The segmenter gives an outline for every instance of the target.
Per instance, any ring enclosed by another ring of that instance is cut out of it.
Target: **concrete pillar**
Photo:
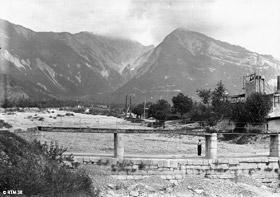
[[[124,145],[123,134],[119,133],[114,133],[114,157],[119,159],[123,159],[124,155]]]
[[[217,158],[217,133],[213,133],[209,135],[205,135],[205,157],[209,159],[213,159]]]
[[[268,156],[273,157],[280,157],[280,134],[276,134],[274,135],[270,135],[270,155]]]

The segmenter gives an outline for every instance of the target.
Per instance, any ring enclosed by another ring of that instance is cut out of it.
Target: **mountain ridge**
[[[52,97],[63,98],[68,97],[73,98],[77,98],[89,95],[94,95],[100,92],[105,92],[112,91],[116,89],[126,82],[126,78],[121,75],[121,71],[127,64],[152,47],[146,47],[135,41],[130,41],[123,39],[106,38],[105,36],[97,36],[87,33],[82,33],[73,34],[66,32],[57,33],[53,32],[36,32],[22,26],[13,24],[4,20],[0,20],[0,33],[3,38],[2,54],[1,73],[8,73],[8,83],[10,97],[12,98],[12,89],[9,85],[12,81],[19,81],[14,83],[19,87],[18,89],[25,90],[29,89],[29,97],[38,98],[45,98]],[[27,82],[31,87],[26,87],[22,81]],[[128,51],[123,49],[128,47]],[[21,93],[26,95],[26,91]]]
[[[147,59],[140,67],[134,77],[115,92],[113,97],[115,101],[121,102],[123,95],[134,95],[134,103],[144,102],[144,100],[155,101],[155,98],[160,99],[165,99],[170,101],[172,97],[181,92],[190,96],[195,99],[198,99],[196,92],[197,89],[204,89],[214,88],[218,81],[222,80],[225,84],[231,94],[237,94],[242,92],[243,78],[247,73],[258,71],[267,77],[267,83],[273,84],[276,76],[280,74],[280,61],[269,55],[262,55],[240,46],[231,44],[217,40],[200,33],[179,28],[170,33],[159,45],[155,47]]]
[[[130,94],[135,95],[133,100],[136,104],[145,100],[155,101],[162,98],[170,101],[173,96],[180,92],[187,94],[193,98],[197,98],[196,90],[203,88],[214,88],[216,83],[222,79],[231,94],[239,93],[242,89],[242,77],[248,73],[258,71],[267,77],[267,82],[271,85],[275,84],[276,75],[280,75],[280,61],[269,55],[264,55],[252,52],[243,47],[218,40],[201,33],[181,28],[176,29],[166,36],[162,42],[156,46],[143,46],[139,42],[120,38],[114,38],[87,32],[81,32],[73,34],[66,32],[36,32],[20,25],[16,25],[4,20],[0,20],[0,33],[4,41],[2,52],[1,73],[8,73],[8,94],[12,95],[12,91],[24,97],[43,99],[50,98],[63,98],[75,99],[86,98],[98,101],[124,103],[125,96]]]

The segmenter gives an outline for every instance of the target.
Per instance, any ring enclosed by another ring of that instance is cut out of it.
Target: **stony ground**
[[[148,128],[138,124],[134,124],[119,118],[107,116],[95,115],[96,116],[51,109],[42,111],[33,109],[30,109],[23,112],[5,112],[0,110],[0,118],[14,127],[8,129],[12,131],[20,129],[25,130],[31,127],[35,127],[39,125],[52,126],[98,127],[127,128]],[[196,145],[199,138],[204,142],[204,138],[195,136],[179,135],[149,134],[124,134],[125,146],[125,154],[130,155],[138,154],[141,155],[171,155],[196,156]],[[68,148],[69,152],[79,153],[108,154],[113,154],[113,134],[104,134],[72,133],[51,133],[43,132],[41,138],[42,141],[56,141],[61,145]],[[269,139],[265,137],[258,139],[257,143],[238,145],[236,143],[221,141],[219,139],[218,148],[218,155],[223,156],[231,155],[231,156],[268,154],[269,148]]]
[[[235,196],[248,196],[252,197],[265,196],[272,197],[280,196],[279,190],[268,188],[247,177],[241,177],[233,181],[215,180],[189,176],[181,182],[177,184],[173,184],[158,177],[151,177],[143,180],[122,182],[111,177],[109,172],[99,167],[93,166],[80,166],[87,170],[93,181],[93,186],[101,189],[101,196],[117,196],[121,197],[128,196],[149,196],[153,197],[166,196],[192,196],[196,197],[205,196],[209,197],[216,196]],[[59,126],[91,126],[128,128],[146,128],[138,124],[133,124],[122,119],[118,119],[114,117],[100,116],[95,116],[75,113],[66,115],[67,111],[49,110],[42,111],[36,110],[28,110],[24,112],[11,112],[5,113],[1,110],[0,119],[13,126],[10,130],[15,132],[19,129],[25,130],[38,125]],[[136,155],[160,157],[196,157],[196,146],[198,139],[202,139],[204,145],[204,139],[200,137],[195,136],[164,134],[124,134],[125,148],[125,155]],[[113,155],[113,134],[63,133],[49,133],[45,132],[38,136],[43,141],[56,141],[61,145],[68,148],[68,152],[80,153],[103,154],[108,154]],[[252,155],[256,156],[261,155],[268,154],[269,148],[269,139],[264,137],[248,144],[238,145],[231,141],[226,142],[219,139],[218,146],[218,157],[236,157]]]
[[[86,165],[79,167],[87,170],[93,181],[93,187],[97,187],[101,189],[100,196],[109,197],[125,197],[136,196],[143,197],[278,197],[280,193],[279,189],[275,189],[269,188],[248,177],[241,176],[234,180],[210,179],[194,176],[188,176],[180,182],[175,184],[156,176],[154,176],[141,180],[133,181],[135,180],[121,181],[117,180],[111,177],[109,172],[107,172],[103,167]]]

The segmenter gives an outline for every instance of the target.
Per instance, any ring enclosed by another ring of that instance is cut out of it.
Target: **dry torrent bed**
[[[265,196],[272,197],[280,197],[280,192],[275,193],[275,191],[264,186],[247,177],[242,177],[234,181],[214,179],[210,179],[188,176],[182,181],[176,185],[155,176],[141,180],[133,181],[121,181],[113,178],[108,170],[99,166],[83,165],[79,167],[86,169],[93,182],[93,187],[101,189],[101,196],[107,197],[144,196],[154,197],[161,196],[180,196],[184,197],[193,196],[207,196],[205,197],[219,196],[223,197],[230,196],[236,197],[238,196],[261,197]],[[128,134],[124,136],[125,145],[125,154],[136,154],[159,155],[166,154],[191,156],[196,154],[196,144],[199,138],[194,136],[167,135],[159,134]],[[58,111],[54,113],[29,111],[22,113],[15,112],[11,114],[1,113],[0,118],[13,126],[11,131],[20,128],[24,130],[37,125],[54,125],[58,124],[62,126],[73,124],[80,124],[80,120],[83,120],[83,124],[93,126],[97,123],[112,126],[118,122],[118,126],[126,127],[132,127],[139,126],[111,117],[85,115],[74,113],[74,117],[58,117],[58,114],[66,114],[66,112]],[[81,152],[113,154],[113,134],[107,134],[55,133],[43,133],[41,137],[41,141],[56,141],[64,147],[67,147],[69,152]],[[222,156],[231,154],[241,156],[246,149],[246,154],[254,155],[263,152],[269,151],[269,139],[261,139],[256,143],[238,145],[232,142],[218,141],[218,155]],[[43,117],[42,121],[38,120]]]
[[[106,169],[98,166],[84,165],[79,168],[85,169],[89,174],[93,182],[93,187],[101,190],[100,196],[109,197],[131,197],[129,196],[142,197],[279,197],[280,193],[279,189],[272,189],[265,186],[248,177],[242,176],[233,181],[229,180],[215,179],[209,179],[196,176],[186,176],[186,178],[179,183],[175,184],[156,176],[152,176],[141,180],[133,180],[121,181],[113,178]]]

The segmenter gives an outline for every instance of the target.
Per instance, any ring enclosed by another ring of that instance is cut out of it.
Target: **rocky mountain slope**
[[[59,98],[79,98],[87,96],[91,96],[101,92],[107,92],[115,90],[128,80],[121,74],[124,67],[133,62],[141,55],[152,48],[152,46],[146,47],[137,42],[123,39],[101,36],[86,32],[76,33],[78,34],[45,32],[35,32],[31,30],[4,20],[0,20],[1,52],[1,92],[3,92],[3,74],[7,74],[8,97],[12,99],[12,97],[37,98],[48,98],[52,97]]]
[[[272,93],[276,80],[276,76],[280,74],[280,61],[268,55],[262,55],[244,48],[213,39],[203,34],[179,28],[172,32],[155,48],[151,46],[144,46],[134,41],[97,35],[87,32],[72,34],[65,32],[60,33],[46,32],[36,32],[0,19],[1,55],[1,66],[0,99],[4,94],[4,78],[3,74],[7,74],[7,90],[9,98],[57,98],[88,99],[105,102],[124,103],[126,95],[133,94],[133,103],[139,103],[145,100],[154,102],[159,99],[169,99],[181,92],[197,99],[196,89],[207,88],[214,88],[218,81],[222,80],[230,94],[242,93],[243,76],[249,73],[255,72],[266,77],[267,91]]]
[[[182,29],[177,29],[171,33],[154,49],[147,54],[144,54],[136,63],[142,62],[133,68],[131,73],[135,76],[123,86],[115,92],[114,99],[117,102],[124,102],[124,95],[130,94],[134,95],[134,103],[144,102],[145,96],[147,101],[155,101],[160,98],[169,100],[180,91],[196,99],[196,89],[204,89],[214,88],[218,81],[222,80],[228,90],[229,94],[233,94],[242,93],[243,77],[248,73],[256,72],[266,77],[267,87],[267,91],[273,91],[273,88],[267,84],[274,85],[276,76],[280,74],[280,62],[271,56],[267,55],[262,55],[248,50],[244,48],[219,41],[199,33]]]

